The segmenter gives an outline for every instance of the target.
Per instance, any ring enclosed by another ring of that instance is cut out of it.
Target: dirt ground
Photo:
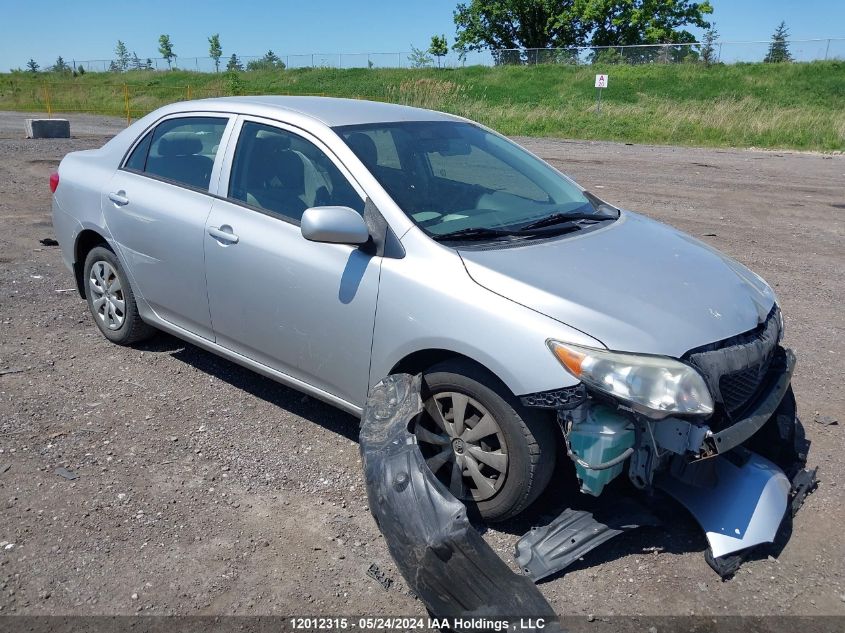
[[[99,146],[123,126],[121,120],[72,116],[73,140],[23,140],[23,113],[0,114],[0,614],[275,614],[280,615],[425,614],[421,603],[409,596],[368,511],[356,440],[356,419],[167,335],[132,350],[111,345],[97,331],[56,249],[38,242],[52,236],[48,175],[66,152]],[[731,581],[722,582],[703,561],[704,537],[685,513],[678,511],[672,523],[623,535],[539,588],[559,613],[597,618],[613,615],[845,615],[845,396],[840,384],[845,373],[845,239],[845,156],[762,151],[695,149],[537,139],[518,140],[607,200],[674,225],[728,253],[766,278],[777,291],[786,319],[786,342],[799,356],[794,388],[822,483],[796,518],[792,538],[778,556],[748,562]],[[486,530],[485,538],[512,564],[511,548],[520,533],[555,503],[550,492],[521,524]],[[395,581],[387,592],[365,574],[373,562]],[[79,475],[74,481],[55,474],[60,466]]]

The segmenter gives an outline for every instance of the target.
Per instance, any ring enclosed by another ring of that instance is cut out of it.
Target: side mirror
[[[370,237],[368,229],[362,216],[352,208],[341,206],[320,206],[306,209],[301,218],[301,232],[304,238],[311,241],[320,242],[348,244],[362,244],[367,242]]]

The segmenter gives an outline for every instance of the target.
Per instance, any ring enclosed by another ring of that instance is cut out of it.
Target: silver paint
[[[60,184],[53,201],[54,223],[66,265],[74,266],[76,241],[83,230],[96,231],[115,250],[136,293],[140,314],[146,321],[354,413],[359,413],[368,389],[412,353],[434,350],[468,356],[498,376],[516,396],[575,384],[547,349],[547,338],[626,351],[677,356],[694,347],[751,329],[775,299],[761,278],[707,246],[671,228],[628,212],[606,228],[513,249],[457,250],[435,242],[414,225],[330,126],[380,121],[462,120],[444,113],[366,101],[304,97],[238,97],[179,103],[163,107],[131,125],[100,149],[71,153],[60,163]],[[362,196],[371,199],[406,250],[402,259],[369,255],[363,247],[307,241],[298,225],[221,198],[225,195],[238,131],[243,120],[256,120],[294,131],[320,146]],[[207,194],[117,168],[134,142],[163,118],[195,114],[229,116],[231,120],[221,141]],[[128,204],[109,199],[111,193],[127,198]]]
[[[773,541],[786,511],[790,488],[790,483],[787,477],[775,464],[752,452],[748,461],[739,467],[724,456],[716,457],[716,473],[718,483],[712,488],[696,487],[668,477],[659,484],[691,512],[705,532],[714,557],[721,557],[759,544]]]
[[[307,208],[301,218],[301,232],[304,238],[310,241],[319,242],[349,244],[362,244],[368,241],[370,236],[366,225],[361,215],[350,207],[328,206]]]

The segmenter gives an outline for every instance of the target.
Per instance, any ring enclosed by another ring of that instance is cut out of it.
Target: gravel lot
[[[48,175],[66,152],[99,146],[123,125],[119,119],[72,117],[73,140],[23,140],[23,113],[0,113],[0,450],[0,614],[425,614],[420,602],[409,596],[367,509],[356,440],[356,419],[164,334],[135,350],[110,345],[96,330],[56,247],[41,246],[39,239],[52,237]],[[762,274],[777,290],[786,316],[787,342],[800,358],[794,386],[822,483],[796,518],[793,537],[778,557],[749,561],[735,578],[723,584],[703,561],[704,538],[684,512],[669,526],[627,534],[591,554],[567,573],[540,586],[559,614],[607,615],[845,614],[845,398],[840,383],[845,373],[843,341],[845,285],[845,157],[781,152],[694,149],[520,138],[525,145],[613,203],[642,212],[696,235]],[[555,505],[550,493],[522,524],[487,531],[485,536],[507,561],[518,534]],[[373,561],[396,581],[387,592],[364,574]],[[61,466],[79,475],[74,481],[55,474]]]

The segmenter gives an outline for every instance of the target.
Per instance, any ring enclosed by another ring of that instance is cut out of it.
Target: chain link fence
[[[683,44],[664,44],[544,49],[503,49],[490,51],[492,65],[527,64],[632,64],[655,63],[684,63],[701,61],[705,46],[702,42]],[[791,40],[787,45],[793,61],[804,62],[827,60],[845,60],[845,38],[827,38],[829,39]],[[765,60],[771,43],[767,41],[733,42],[713,42],[711,56],[715,63],[731,64],[761,62]]]
[[[183,57],[171,60],[171,64],[160,58],[148,58],[130,63],[128,70],[164,71],[170,68],[210,74],[197,79],[192,87],[190,75],[172,76],[172,82],[165,73],[155,78],[142,75],[124,74],[117,69],[115,60],[66,60],[78,72],[81,67],[86,72],[97,73],[97,81],[83,82],[72,79],[69,72],[40,74],[12,73],[0,84],[0,109],[56,113],[94,113],[121,116],[129,122],[168,102],[238,94],[245,88],[241,78],[224,74],[228,58],[220,58],[220,74],[213,74],[217,67],[211,57]],[[268,65],[264,56],[243,56],[238,59],[245,71],[255,67],[281,69],[314,68],[403,68],[478,66],[550,64],[596,65],[598,70],[606,71],[609,64],[647,64],[700,62],[702,44],[571,48],[567,49],[512,49],[472,52],[462,56],[452,53],[438,60],[430,56],[421,57],[419,51],[406,53],[306,54],[278,56],[276,63]],[[425,75],[417,79],[409,77],[398,84],[380,88],[371,86],[368,90],[379,94],[352,93],[353,97],[404,103],[437,109],[456,97],[458,89],[451,82]],[[845,60],[845,38],[790,41],[789,50],[794,61]],[[763,61],[769,49],[769,42],[719,42],[714,44],[711,57],[714,61],[728,64]],[[274,94],[286,94],[273,89]]]
[[[598,64],[686,63],[700,60],[704,45],[700,43],[530,49],[506,49],[458,52],[453,51],[439,59],[422,51],[349,53],[312,53],[280,55],[276,58],[287,68],[397,68],[482,66],[540,64]],[[213,57],[176,57],[169,62],[159,57],[131,59],[125,66],[113,59],[85,60],[64,60],[77,72],[80,68],[87,72],[120,72],[124,70],[165,70],[176,69],[195,72],[215,72],[218,68]],[[822,60],[845,60],[845,38],[793,40],[788,42],[789,51],[794,61],[803,62]],[[722,41],[713,44],[713,57],[717,63],[763,62],[770,47],[770,41],[748,41],[740,42]],[[241,66],[245,71],[262,62],[263,56],[237,56]],[[219,70],[226,70],[229,58],[224,56],[219,61]]]

